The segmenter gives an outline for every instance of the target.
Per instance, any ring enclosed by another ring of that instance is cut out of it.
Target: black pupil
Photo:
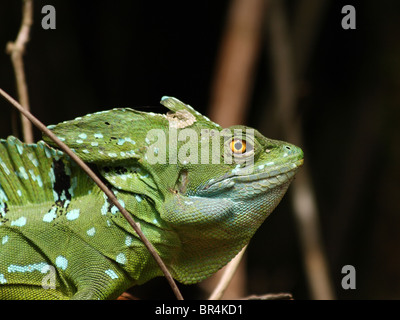
[[[234,144],[236,150],[241,150],[242,148],[242,142],[238,141]]]

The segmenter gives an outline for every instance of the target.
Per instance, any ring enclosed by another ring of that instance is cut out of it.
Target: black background
[[[303,77],[303,90],[298,102],[298,114],[302,117],[305,155],[310,168],[320,214],[321,230],[337,299],[397,299],[400,294],[400,257],[398,253],[399,241],[400,205],[398,200],[400,176],[399,163],[400,41],[400,3],[396,1],[336,1],[330,1],[318,28],[318,36]],[[34,23],[25,58],[27,80],[32,112],[47,125],[97,111],[118,107],[158,106],[162,95],[175,96],[205,114],[209,112],[210,93],[230,1],[104,1],[51,0],[35,2]],[[302,262],[300,247],[289,198],[285,197],[281,204],[256,234],[250,245],[247,258],[248,294],[291,292],[296,299],[310,299],[310,294]],[[255,127],[269,137],[280,139],[279,134],[263,124],[260,115],[273,115],[273,107],[268,98],[272,93],[270,59],[266,34],[257,63],[254,88],[249,103],[247,124]],[[14,76],[9,56],[5,52],[6,43],[15,39],[20,25],[21,1],[8,0],[0,2],[0,60],[0,87],[16,97]],[[158,299],[173,297],[164,279],[156,279],[138,290],[140,296]],[[357,272],[357,289],[345,291],[341,287],[341,267],[347,264],[355,265]],[[357,30],[341,29],[341,7],[352,3],[357,11]],[[48,3],[56,8],[56,30],[42,30],[41,25],[41,7]],[[0,105],[0,138],[11,134],[11,108],[4,100]],[[296,1],[285,1],[289,22],[296,13]],[[201,297],[201,290],[183,286],[184,295],[194,298]],[[36,130],[35,139],[41,139]]]

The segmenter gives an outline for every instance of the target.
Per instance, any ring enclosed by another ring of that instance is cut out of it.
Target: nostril
[[[289,146],[285,146],[285,149],[290,151],[291,149],[291,147]]]

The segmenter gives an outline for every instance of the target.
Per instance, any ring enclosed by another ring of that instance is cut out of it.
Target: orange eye
[[[231,151],[234,153],[241,154],[245,153],[246,151],[246,143],[244,140],[238,139],[233,139],[230,144]]]

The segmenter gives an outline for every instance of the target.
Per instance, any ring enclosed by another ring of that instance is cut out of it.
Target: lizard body
[[[122,205],[131,213],[145,235],[150,240],[176,280],[189,284],[203,280],[228,263],[248,242],[257,229],[282,198],[303,160],[301,149],[287,143],[265,138],[255,130],[242,126],[223,129],[187,105],[174,98],[164,97],[161,103],[171,110],[166,115],[136,111],[128,108],[95,113],[50,127],[74,152],[95,169],[113,191]],[[53,147],[52,141],[47,140],[28,145],[13,137],[0,141],[0,299],[114,299],[131,286],[143,283],[162,274],[156,263],[129,224],[100,190],[68,156]]]

